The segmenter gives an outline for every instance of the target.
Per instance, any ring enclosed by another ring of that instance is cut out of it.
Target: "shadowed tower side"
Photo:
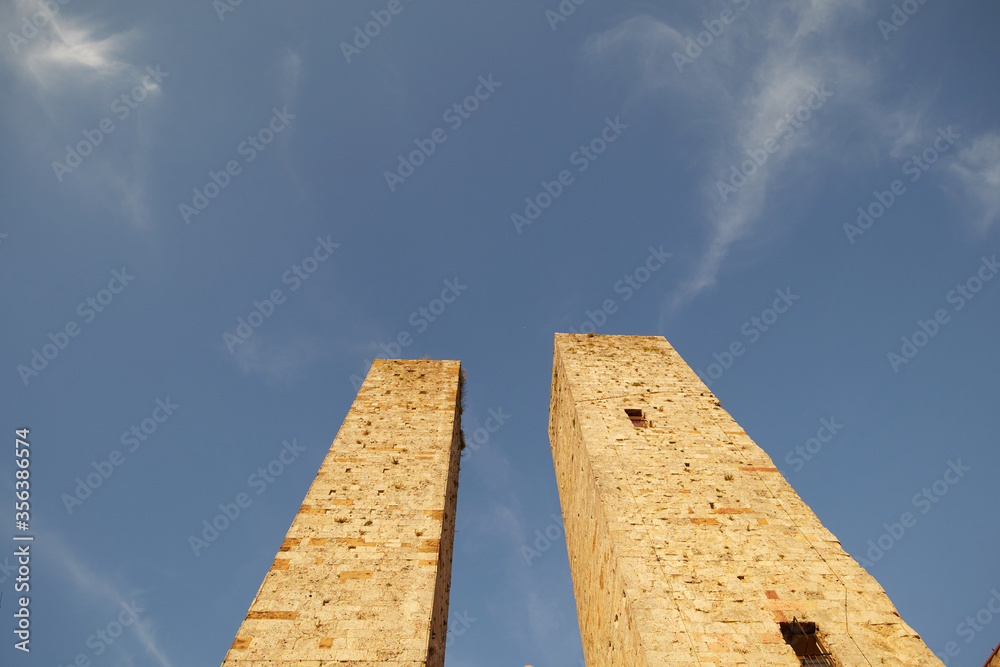
[[[375,360],[227,654],[222,667],[281,667],[338,664],[408,667],[443,667],[461,442],[461,371],[459,361],[411,361]]]
[[[943,665],[899,615],[880,585],[847,554],[790,486],[763,450],[756,446],[663,337],[556,335],[549,428],[586,663],[589,667],[721,665],[935,667]]]

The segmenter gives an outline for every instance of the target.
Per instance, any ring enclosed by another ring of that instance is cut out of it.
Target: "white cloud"
[[[869,26],[874,10],[871,0],[791,0],[773,3],[747,3],[745,11],[736,11],[744,2],[721,3],[700,11],[689,25],[672,24],[643,13],[588,39],[584,52],[594,60],[624,69],[634,77],[633,99],[666,93],[673,103],[693,104],[700,119],[715,130],[701,138],[707,158],[701,200],[707,236],[704,248],[687,280],[673,293],[671,310],[714,285],[734,245],[750,241],[766,224],[762,216],[776,185],[816,179],[820,169],[835,161],[857,160],[859,155],[847,156],[841,139],[827,140],[831,128],[821,120],[808,120],[778,138],[778,148],[736,191],[723,200],[716,183],[728,180],[733,165],[739,165],[775,135],[782,119],[799,109],[816,87],[826,88],[834,97],[835,104],[813,111],[811,118],[849,109],[863,139],[853,148],[876,160],[899,154],[925,133],[927,100],[895,100],[887,107],[875,98],[880,86],[885,83],[880,52],[862,53],[852,37],[860,26]],[[728,6],[735,16],[720,34],[702,40],[701,51],[684,49],[704,28],[700,20],[712,21]],[[687,63],[680,55],[695,56]]]
[[[332,353],[329,343],[322,338],[295,334],[279,342],[273,342],[257,330],[248,340],[237,345],[232,355],[241,371],[246,375],[258,375],[274,381],[291,382],[304,376],[308,368],[330,357]]]
[[[521,545],[525,544],[525,535],[518,516],[508,507],[499,503],[493,503],[490,512],[480,516],[478,530],[482,533],[501,536],[512,545],[517,545],[518,554]]]
[[[130,63],[129,52],[141,35],[135,30],[112,32],[79,16],[74,10],[85,6],[77,0],[42,3],[37,0],[15,0],[1,16],[6,28],[3,41],[10,43],[2,51],[4,63],[24,82],[20,98],[5,105],[2,112],[15,122],[34,156],[41,153],[50,165],[48,172],[83,202],[115,211],[120,217],[140,227],[149,226],[152,218],[147,194],[152,130],[147,112],[162,93],[162,86],[147,73],[147,63]],[[55,168],[52,163],[69,164],[67,146],[76,146],[85,139],[84,130],[94,135],[102,118],[114,123],[114,142],[98,141],[76,169]],[[123,118],[112,107],[113,102],[141,85],[141,98],[129,101],[142,107]]]
[[[56,11],[52,13],[36,0],[15,0],[5,21],[9,28],[6,36],[11,48],[7,53],[17,70],[27,75],[44,89],[66,86],[76,87],[89,84],[96,80],[128,78],[133,68],[120,56],[125,47],[140,36],[133,31],[98,36],[98,28],[88,25],[72,12],[72,4],[61,5],[55,2],[49,3]]]
[[[284,106],[294,105],[299,85],[301,79],[303,66],[303,59],[300,53],[292,50],[288,49],[284,56],[280,57],[278,61],[278,66],[280,70],[279,86],[282,102]]]
[[[303,48],[297,51],[290,48],[282,55],[277,58],[273,66],[276,72],[277,87],[283,107],[289,108],[291,112],[295,113],[296,101],[305,63],[302,53]],[[283,163],[286,175],[300,197],[306,195],[308,179],[303,177],[299,172],[298,166],[292,158],[287,143],[283,143]],[[290,139],[291,133],[287,133],[285,140]]]
[[[91,607],[96,618],[102,619],[106,616],[108,622],[117,620],[123,604],[131,604],[140,594],[136,592],[123,593],[118,585],[110,578],[92,570],[56,535],[51,533],[43,535],[46,546],[44,551],[45,557],[53,559],[58,566],[55,571],[62,573],[79,594],[79,599],[86,600]],[[153,663],[162,667],[172,667],[172,663],[157,640],[155,629],[149,614],[140,614],[136,620],[129,628],[147,654],[152,656]],[[125,656],[131,664],[149,664],[149,660],[146,656],[136,659],[132,656]],[[127,644],[116,643],[117,649],[128,653]],[[141,602],[136,606],[144,607]]]
[[[682,29],[647,15],[629,18],[616,27],[588,39],[586,51],[590,56],[605,60],[628,54],[635,58],[639,90],[648,94],[666,88],[698,104],[721,130],[705,141],[710,165],[703,194],[708,231],[707,245],[687,281],[674,294],[672,306],[677,306],[713,285],[732,246],[752,233],[764,208],[773,177],[792,162],[803,163],[803,149],[810,148],[810,159],[827,149],[816,148],[817,122],[801,123],[786,135],[778,135],[778,123],[808,100],[812,90],[824,85],[839,98],[843,95],[842,82],[848,89],[867,86],[864,65],[845,53],[843,44],[829,37],[865,6],[864,0],[845,2],[815,0],[805,3],[749,4],[701,51],[686,52],[696,56],[692,63],[678,62],[689,37],[697,34],[702,28]],[[731,195],[722,200],[716,182],[726,181],[733,167],[748,159],[747,150],[759,150],[770,139],[777,139],[779,148]],[[705,20],[716,19],[718,12],[705,11]]]
[[[624,56],[634,60],[634,66],[639,72],[639,87],[644,93],[655,90],[674,81],[670,71],[675,67],[670,55],[674,50],[682,49],[684,44],[684,36],[671,26],[648,15],[643,14],[627,19],[615,27],[592,36],[586,42],[585,51],[590,57],[598,60]]]
[[[984,232],[990,229],[1000,215],[1000,133],[995,132],[985,134],[975,139],[971,145],[959,151],[955,161],[950,164],[950,171],[957,179],[967,198],[967,204],[974,212],[980,230]]]
[[[920,110],[912,108],[901,108],[885,117],[885,129],[887,134],[895,136],[890,151],[891,157],[895,159],[905,159],[913,148],[918,145],[923,138],[923,134],[925,127],[924,117]]]

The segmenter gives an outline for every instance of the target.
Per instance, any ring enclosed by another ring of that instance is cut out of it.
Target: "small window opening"
[[[641,409],[624,409],[633,426],[638,427],[648,427],[649,423]]]
[[[819,640],[816,623],[810,622],[801,622],[793,618],[793,622],[780,624],[783,637],[786,643],[791,646],[803,667],[836,667],[832,657]]]

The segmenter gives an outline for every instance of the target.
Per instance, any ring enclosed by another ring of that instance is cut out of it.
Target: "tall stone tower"
[[[598,336],[556,334],[549,428],[586,661],[589,667],[774,666],[817,665],[903,667],[943,665],[901,618],[878,583],[843,550],[839,543],[791,488],[765,453],[755,445],[679,355],[662,337]]]
[[[333,665],[412,667],[439,667],[443,666],[461,442],[461,371],[459,361],[375,361],[344,421],[222,665],[226,667],[293,667]]]

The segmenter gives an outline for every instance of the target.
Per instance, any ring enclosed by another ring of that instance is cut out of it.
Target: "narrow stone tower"
[[[408,361],[376,360],[344,421],[223,663],[223,667],[295,667],[327,665],[414,667],[443,666],[461,441],[461,370],[459,361]]]
[[[549,428],[586,663],[590,667],[793,666],[804,665],[925,667],[943,665],[899,615],[879,584],[852,559],[787,483],[767,455],[757,447],[663,337],[599,336],[556,334]]]

